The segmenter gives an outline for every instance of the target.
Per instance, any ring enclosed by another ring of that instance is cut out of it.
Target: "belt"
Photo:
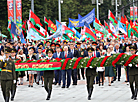
[[[11,70],[2,69],[1,71],[12,72]]]

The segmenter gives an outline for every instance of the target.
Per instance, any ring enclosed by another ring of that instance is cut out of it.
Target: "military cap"
[[[57,43],[56,46],[58,48],[62,47],[61,46],[61,45]]]
[[[97,44],[98,43],[94,42],[91,44],[96,46]]]
[[[136,48],[135,46],[130,46],[130,50],[132,51],[137,49]]]
[[[65,44],[69,43],[65,40],[62,42]]]
[[[50,47],[55,46],[55,43],[52,43],[51,42]]]
[[[93,52],[95,50],[91,47],[86,49],[88,50],[86,51],[90,52]]]
[[[11,48],[11,53],[16,53],[17,52],[15,48],[13,48],[12,50]]]
[[[79,42],[75,43],[78,45],[81,45],[81,43]]]
[[[47,49],[46,54],[51,53],[53,54],[55,52],[51,49]]]

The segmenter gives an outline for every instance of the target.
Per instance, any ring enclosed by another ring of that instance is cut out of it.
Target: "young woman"
[[[114,73],[113,66],[107,66],[109,67],[105,67],[105,77],[108,77],[109,86],[111,86],[111,81],[113,76],[114,78]],[[107,54],[104,55],[106,56],[112,56],[112,54],[110,48],[108,46],[107,50]]]
[[[26,59],[26,55],[24,54],[22,49],[19,49],[17,56],[17,59],[19,59],[23,61],[27,60]],[[25,76],[25,72],[24,71],[20,71],[19,74],[19,79],[18,77],[19,82],[18,85],[23,85],[23,77]]]
[[[28,87],[33,87],[34,77],[34,73],[35,75],[36,71],[28,71],[29,77],[29,83]],[[34,54],[33,56],[33,51],[30,47],[29,51],[29,55],[28,53],[29,60],[36,60],[36,56]]]

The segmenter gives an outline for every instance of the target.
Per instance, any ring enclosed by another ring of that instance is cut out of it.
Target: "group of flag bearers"
[[[16,87],[18,76],[18,72],[15,72],[15,66],[14,61],[16,58],[16,50],[8,48],[5,48],[5,59],[1,59],[0,63],[1,71],[1,86],[5,102],[9,102],[10,94],[11,91],[11,101],[14,101],[14,97],[16,92]],[[55,77],[55,82],[61,84],[61,77],[61,73],[64,74],[62,77],[66,77],[66,72],[67,72],[68,76],[67,81],[67,88],[69,88],[71,81],[70,83],[71,78],[71,74],[69,73],[72,73],[73,79],[73,85],[77,85],[77,76],[76,74],[77,70],[68,70],[60,72],[62,70],[58,70],[56,73],[52,70],[47,70],[49,71],[44,71],[44,76],[43,74],[44,80],[44,87],[47,93],[48,93],[47,96],[46,100],[50,100],[51,95],[52,91],[52,86],[54,77]],[[89,58],[94,57],[94,48],[90,47],[87,48],[87,50],[83,51],[83,49],[75,49],[70,49],[69,53],[68,51],[68,47],[64,45],[64,49],[61,53],[61,46],[58,44],[56,44],[56,53],[51,49],[47,49],[46,52],[47,56],[46,59],[50,60],[54,58],[64,58],[62,59],[69,58],[73,58],[75,50],[81,51],[79,52],[80,56]],[[129,64],[129,77],[130,87],[132,94],[131,100],[132,99],[137,100],[138,82],[138,65]],[[93,91],[93,87],[95,76],[97,75],[96,71],[96,67],[94,68],[90,67],[86,68],[86,77],[88,96],[88,100],[91,100],[91,96]],[[133,46],[131,46],[130,49],[132,55],[136,54],[136,48]],[[63,81],[62,89],[63,88],[65,88],[66,82],[66,78]],[[77,43],[77,46],[81,46],[80,45],[80,43]],[[135,81],[135,90],[133,84]],[[56,76],[54,75],[59,74]],[[58,80],[56,80],[57,77]]]

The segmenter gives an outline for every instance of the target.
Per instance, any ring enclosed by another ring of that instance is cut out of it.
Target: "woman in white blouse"
[[[24,54],[22,49],[19,49],[17,56],[17,59],[19,59],[23,61],[26,61],[26,55]],[[25,71],[20,71],[19,74],[19,79],[18,77],[19,82],[18,85],[23,85],[23,78],[25,75]]]

